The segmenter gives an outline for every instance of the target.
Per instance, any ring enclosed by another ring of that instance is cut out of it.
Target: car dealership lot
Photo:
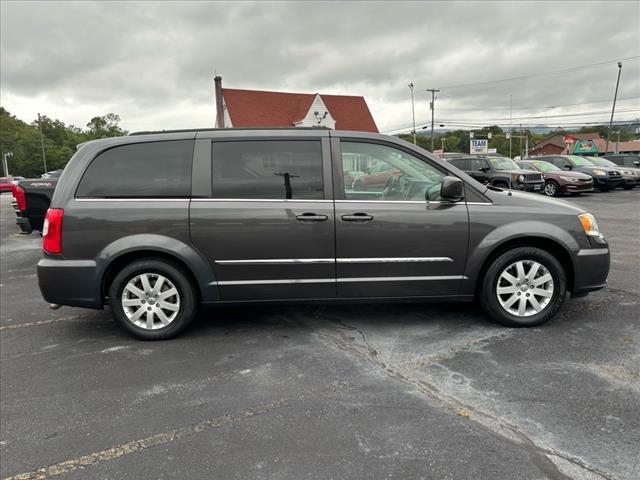
[[[40,236],[18,236],[9,196],[2,194],[1,241],[1,428],[2,478],[25,473],[25,478],[181,478],[638,478],[640,474],[637,446],[640,442],[640,343],[638,312],[640,305],[640,192],[636,189],[569,198],[594,213],[612,248],[612,265],[608,288],[581,299],[568,301],[558,316],[548,324],[532,329],[508,329],[488,321],[475,304],[406,304],[216,308],[204,310],[189,330],[173,341],[151,343],[132,340],[103,312],[64,307],[56,311],[48,310],[37,289],[35,264],[40,255]]]

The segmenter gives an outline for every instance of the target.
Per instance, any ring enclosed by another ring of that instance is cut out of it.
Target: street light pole
[[[410,88],[411,94],[412,111],[413,129],[412,131],[413,135],[413,142],[415,146],[416,144],[416,131],[415,116],[414,95],[414,85],[415,84],[411,83],[407,86]]]
[[[621,75],[622,63],[618,61],[617,67],[618,65],[618,72],[616,86],[615,90],[614,97],[610,122],[607,135],[607,138],[604,155],[608,154],[608,148],[609,144],[612,125],[613,120],[614,116],[616,101],[620,78]]]
[[[433,152],[434,148],[434,121],[435,99],[435,93],[441,91],[438,89],[427,89],[427,92],[431,92],[432,99],[431,100],[430,106],[431,112],[431,152]]]
[[[8,168],[8,162],[7,158],[13,156],[13,153],[11,152],[7,152],[3,154],[3,168],[5,177],[9,177],[10,176]]]
[[[44,173],[47,174],[46,157],[44,145],[42,129],[41,118],[40,114],[38,112],[38,120],[40,136],[41,147],[42,151],[44,168]]]

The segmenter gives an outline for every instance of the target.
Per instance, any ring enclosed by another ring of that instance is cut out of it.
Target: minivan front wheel
[[[487,313],[498,322],[506,326],[525,327],[540,325],[553,317],[562,305],[566,296],[566,275],[560,262],[547,251],[533,247],[518,247],[503,253],[494,260],[486,271],[480,290],[480,302]]]
[[[127,331],[136,337],[145,340],[159,340],[174,337],[189,325],[196,313],[196,298],[193,286],[181,269],[165,261],[153,259],[144,259],[132,263],[123,268],[114,278],[109,291],[113,316]]]

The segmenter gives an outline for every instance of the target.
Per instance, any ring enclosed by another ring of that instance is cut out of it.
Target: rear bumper
[[[38,284],[43,297],[48,302],[62,305],[89,308],[101,309],[103,305],[100,290],[100,280],[97,269],[96,262],[91,260],[72,260],[56,259],[47,257],[40,260],[37,265]]]
[[[573,286],[572,296],[580,296],[590,292],[605,288],[610,266],[610,251],[607,243],[605,242],[601,245],[596,245],[592,248],[580,250],[575,257],[574,288]]]

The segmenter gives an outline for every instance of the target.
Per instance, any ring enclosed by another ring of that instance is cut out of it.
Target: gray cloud
[[[554,70],[640,54],[640,3],[612,1],[599,3],[537,3],[509,2],[486,3],[389,2],[205,3],[172,3],[2,2],[1,7],[1,105],[29,121],[37,111],[82,126],[92,115],[113,111],[120,114],[127,129],[211,126],[214,114],[212,78],[216,70],[228,87],[353,94],[365,95],[381,130],[409,124],[410,113],[408,82],[416,84],[417,119],[428,119],[426,87],[442,87],[436,110],[439,120],[450,123],[508,117],[508,107],[510,94],[515,106],[569,104],[612,98],[616,66],[461,88],[444,87]],[[619,97],[640,97],[640,61],[625,62]],[[549,110],[514,109],[513,117],[607,110],[608,104],[602,103]],[[558,118],[556,122],[604,120],[608,115]],[[621,102],[620,109],[640,109],[639,98]]]

